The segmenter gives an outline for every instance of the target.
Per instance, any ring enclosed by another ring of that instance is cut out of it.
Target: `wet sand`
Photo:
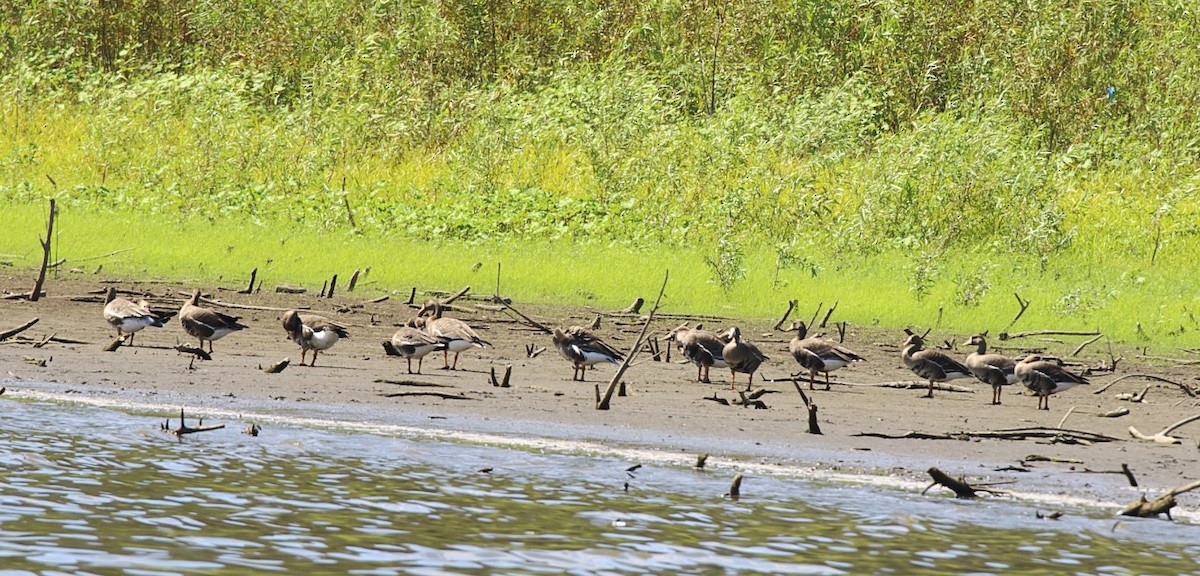
[[[754,389],[765,388],[765,410],[724,404],[708,398],[736,401],[727,370],[712,370],[713,384],[696,383],[696,370],[673,351],[670,362],[655,362],[644,352],[626,374],[629,396],[614,397],[610,411],[595,410],[595,385],[605,386],[617,367],[605,364],[587,372],[587,383],[571,381],[571,365],[556,353],[548,335],[469,295],[455,302],[447,315],[467,320],[493,347],[463,352],[456,371],[441,370],[441,354],[427,356],[421,374],[406,374],[404,359],[386,356],[380,343],[416,312],[406,289],[381,302],[368,302],[387,293],[376,290],[340,293],[332,299],[270,292],[238,295],[237,288],[200,287],[222,302],[253,306],[309,309],[348,326],[351,336],[320,356],[316,367],[298,366],[299,348],[286,337],[279,320],[282,311],[214,308],[239,317],[251,327],[217,341],[211,362],[174,351],[176,344],[197,345],[174,318],[164,328],[139,331],[134,345],[103,351],[116,334],[102,319],[102,289],[111,286],[145,295],[154,307],[177,309],[193,286],[69,275],[46,283],[47,296],[38,302],[0,299],[0,332],[39,317],[39,324],[0,345],[0,376],[12,397],[48,389],[79,397],[105,397],[171,404],[186,401],[191,412],[239,406],[286,414],[344,409],[344,418],[516,437],[588,441],[600,445],[640,446],[686,455],[709,453],[711,467],[784,466],[887,477],[914,483],[926,482],[929,466],[978,482],[1012,481],[999,488],[1110,505],[1128,503],[1143,489],[1151,495],[1200,479],[1197,422],[1175,432],[1183,444],[1165,445],[1131,439],[1130,425],[1150,435],[1199,411],[1197,400],[1173,385],[1131,377],[1101,394],[1091,393],[1119,375],[1149,373],[1196,387],[1200,368],[1139,364],[1131,349],[1115,374],[1094,374],[1091,387],[1079,386],[1051,398],[1049,411],[1036,411],[1037,399],[1016,386],[1006,387],[1000,406],[990,405],[991,388],[968,378],[951,382],[974,392],[939,391],[932,400],[923,398],[924,390],[881,387],[879,383],[919,383],[900,361],[901,331],[850,326],[844,344],[868,360],[832,374],[833,388],[808,393],[819,406],[820,436],[807,433],[805,404],[790,382],[762,382],[760,378],[787,378],[800,369],[786,350],[791,333],[770,330],[775,319],[699,319],[710,329],[736,326],[770,358],[756,376]],[[614,348],[628,349],[642,325],[637,316],[609,315],[610,311],[514,303],[522,312],[549,326],[589,323],[601,313],[600,333]],[[1045,439],[882,439],[859,434],[986,432],[1029,427],[1057,427],[1069,409],[1074,409],[1062,427],[1118,438],[1112,442],[1085,444],[1052,443]],[[1067,356],[1079,342],[1005,341],[1003,353],[1016,356],[1031,346]],[[33,274],[11,272],[0,278],[0,290],[28,291]],[[1075,360],[1093,367],[1108,359],[1107,347],[1092,345]],[[512,365],[511,388],[495,388],[488,379],[491,368],[500,375]],[[654,321],[652,331],[661,336],[684,320],[675,316]],[[280,374],[267,374],[260,369],[288,356],[294,363]],[[965,342],[969,335],[933,331],[929,340]],[[84,344],[32,344],[53,333]],[[1151,385],[1143,403],[1119,400],[1116,394],[1138,392]],[[1200,494],[1180,496],[1182,510],[1196,508]],[[1127,464],[1142,487],[1132,489],[1120,465]],[[1098,416],[1123,406],[1131,413],[1117,419]],[[529,344],[548,349],[533,359],[525,351]],[[961,343],[952,353],[961,360],[969,350]],[[1036,455],[1072,462],[1030,461]]]

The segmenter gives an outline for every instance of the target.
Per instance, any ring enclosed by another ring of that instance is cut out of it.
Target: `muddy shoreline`
[[[145,295],[157,307],[179,306],[192,285],[71,276],[46,282],[47,297],[37,302],[0,299],[0,331],[39,317],[39,324],[0,345],[0,378],[16,398],[26,391],[159,404],[189,403],[189,410],[228,409],[357,420],[520,438],[560,439],[679,452],[683,461],[708,452],[715,467],[776,466],[891,477],[913,485],[926,482],[931,465],[974,481],[1013,481],[1003,488],[1107,505],[1131,502],[1142,489],[1152,495],[1197,480],[1200,463],[1195,423],[1177,431],[1183,444],[1165,445],[1130,439],[1130,425],[1150,435],[1197,412],[1197,401],[1170,384],[1128,378],[1102,394],[1091,393],[1116,376],[1146,372],[1195,386],[1200,370],[1190,366],[1150,366],[1126,359],[1114,375],[1096,375],[1091,387],[1078,387],[1052,398],[1050,411],[1035,411],[1037,399],[1009,386],[999,407],[990,405],[990,388],[970,380],[954,381],[974,392],[939,392],[934,399],[921,398],[922,390],[879,387],[884,382],[917,382],[899,359],[900,331],[850,326],[845,344],[868,360],[833,374],[833,390],[810,393],[820,408],[821,436],[806,434],[805,406],[790,382],[756,382],[767,410],[724,405],[708,398],[738,399],[729,388],[728,371],[713,370],[713,384],[697,384],[692,365],[652,361],[643,354],[625,375],[630,395],[614,398],[611,411],[595,410],[595,384],[605,385],[616,367],[606,365],[587,372],[588,383],[571,382],[571,366],[551,348],[549,336],[468,295],[449,314],[467,321],[495,346],[463,353],[457,371],[440,370],[441,355],[427,356],[422,375],[407,375],[403,359],[385,356],[381,343],[416,311],[406,301],[409,292],[359,291],[325,299],[312,294],[237,293],[237,287],[203,287],[221,302],[260,307],[307,308],[348,325],[351,336],[320,356],[317,367],[290,366],[280,374],[266,374],[260,369],[286,357],[298,361],[299,348],[285,337],[276,310],[220,309],[240,317],[250,328],[217,341],[212,361],[201,361],[175,351],[175,344],[196,345],[175,320],[138,334],[135,346],[104,352],[115,334],[102,318],[101,289],[111,286]],[[901,435],[909,431],[937,434],[1055,426],[1073,409],[1062,427],[1115,437],[1117,441],[1082,445],[1033,440],[967,439],[883,439],[859,434]],[[776,319],[704,319],[711,329],[736,325],[770,357],[759,376],[784,379],[799,369],[785,350],[792,334],[770,330]],[[522,312],[547,325],[589,324],[601,310],[516,303]],[[630,346],[641,323],[636,316],[602,315],[599,333],[620,350]],[[488,372],[513,365],[512,388],[492,387]],[[0,276],[0,288],[15,292],[29,289],[26,275]],[[1079,343],[1019,342],[1067,354]],[[1144,403],[1117,400],[1116,394],[1140,391],[1150,384]],[[1098,348],[1081,354],[1080,361],[1095,366],[1108,356]],[[86,343],[32,345],[50,334]],[[1195,493],[1180,496],[1181,510],[1195,509],[1200,499]],[[675,318],[656,321],[652,328],[660,335],[681,321]],[[965,341],[968,335],[933,332],[931,339]],[[1141,487],[1131,489],[1120,465],[1129,465]],[[1097,416],[1123,406],[1131,413],[1119,419]],[[525,351],[529,344],[551,349],[531,359]],[[1032,455],[1064,461],[1030,461]],[[968,352],[962,345],[953,353],[960,358]]]

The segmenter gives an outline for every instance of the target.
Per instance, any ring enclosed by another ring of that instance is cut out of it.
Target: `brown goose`
[[[992,404],[999,406],[1002,387],[1016,382],[1018,378],[1015,372],[1016,361],[999,354],[988,354],[985,334],[978,334],[971,337],[967,344],[978,346],[977,351],[971,353],[966,357],[965,364],[974,376],[979,380],[992,386],[993,393]]]
[[[1048,399],[1051,394],[1055,394],[1081,384],[1085,385],[1090,383],[1085,377],[1073,373],[1067,370],[1059,364],[1048,360],[1038,355],[1029,355],[1015,366],[1015,373],[1022,382],[1039,397],[1038,410],[1049,410]]]
[[[408,365],[408,373],[412,375],[411,360],[415,358],[418,360],[418,368],[416,373],[420,374],[424,356],[436,350],[442,350],[448,347],[445,343],[432,336],[425,331],[425,318],[413,318],[404,326],[397,330],[389,341],[384,341],[383,345],[388,355],[398,355],[407,359]]]
[[[162,328],[164,319],[151,311],[144,301],[135,303],[127,299],[116,296],[116,291],[115,287],[108,287],[103,312],[104,319],[117,330],[118,338],[125,338],[127,344],[132,345],[135,333],[148,326]]]
[[[430,300],[423,305],[418,311],[418,316],[432,315],[426,322],[426,332],[447,345],[443,350],[444,356],[444,365],[442,369],[456,370],[457,360],[460,353],[473,347],[483,348],[491,344],[478,336],[469,325],[461,320],[442,316],[443,307],[438,301]],[[449,364],[448,355],[449,351],[455,353],[454,365]]]
[[[313,350],[313,356],[309,366],[315,366],[315,361],[319,351],[329,349],[341,338],[348,338],[349,334],[344,326],[333,322],[322,316],[310,314],[302,314],[295,310],[288,310],[282,317],[282,324],[290,339],[301,347],[302,355],[300,365],[304,366],[304,360],[307,350]]]
[[[180,323],[188,334],[198,339],[202,350],[205,341],[209,342],[209,352],[212,353],[212,342],[234,332],[248,327],[238,322],[239,318],[226,315],[209,308],[199,306],[200,290],[195,288],[192,296],[181,308],[179,314]]]
[[[763,355],[756,346],[749,342],[742,340],[739,327],[733,327],[728,332],[729,342],[723,347],[722,355],[731,372],[731,389],[735,388],[736,373],[741,372],[749,374],[749,378],[746,390],[751,390],[754,373],[762,363],[769,358]]]
[[[573,381],[584,381],[587,367],[603,362],[618,364],[624,359],[623,355],[603,341],[594,333],[580,326],[572,326],[564,330],[558,327],[554,328],[552,338],[554,345],[562,356],[573,363],[574,368]]]
[[[971,376],[970,370],[961,363],[948,355],[936,350],[929,350],[923,349],[924,341],[921,336],[912,333],[905,342],[902,354],[902,360],[907,367],[920,377],[929,381],[928,393],[924,397],[933,398],[934,382],[943,382],[965,377]]]
[[[829,372],[842,368],[854,362],[864,361],[863,358],[850,350],[835,343],[818,337],[807,337],[807,327],[804,321],[793,322],[792,329],[797,330],[797,335],[789,344],[789,350],[796,362],[810,372],[810,390],[814,390],[815,373],[824,371],[826,383],[825,390],[830,390]]]
[[[687,359],[697,366],[697,382],[710,383],[709,372],[710,367],[727,368],[723,354],[723,350],[727,342],[722,336],[709,331],[696,328],[678,327],[667,337],[674,340]]]

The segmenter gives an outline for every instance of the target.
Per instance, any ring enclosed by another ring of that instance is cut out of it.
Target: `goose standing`
[[[966,357],[965,364],[974,376],[979,380],[992,386],[993,396],[991,404],[999,406],[1002,387],[1016,382],[1018,378],[1015,372],[1017,362],[1000,354],[987,354],[987,345],[984,334],[978,334],[971,337],[967,344],[978,346],[977,351],[971,353]]]
[[[573,381],[584,381],[587,368],[603,362],[618,364],[624,359],[624,355],[610,346],[599,338],[596,334],[580,326],[572,326],[564,330],[555,326],[553,330],[552,341],[561,355],[573,364],[574,368]]]
[[[248,327],[240,323],[238,317],[229,316],[208,308],[199,306],[200,290],[195,288],[192,296],[181,308],[179,314],[180,322],[186,333],[198,339],[201,351],[206,340],[209,344],[209,352],[212,353],[212,342],[234,332]]]
[[[970,370],[961,363],[948,355],[936,350],[929,350],[923,349],[924,341],[922,337],[916,334],[912,334],[906,339],[902,353],[902,359],[905,365],[916,374],[929,382],[929,388],[925,398],[933,398],[934,382],[944,382],[960,378],[971,376]]]
[[[148,326],[162,328],[163,320],[158,315],[151,311],[144,301],[136,303],[124,298],[116,296],[116,291],[115,287],[109,287],[106,292],[105,304],[103,314],[105,320],[117,330],[118,338],[125,338],[127,344],[132,345],[135,333]]]
[[[697,367],[697,382],[710,383],[709,372],[710,367],[723,368],[727,367],[722,351],[727,343],[721,336],[712,332],[696,328],[678,327],[667,337],[674,340],[686,358]]]
[[[810,390],[814,390],[815,376],[817,372],[825,372],[826,390],[830,390],[829,372],[842,368],[854,362],[865,361],[862,357],[848,349],[830,341],[817,337],[807,337],[807,327],[804,321],[793,322],[792,328],[797,331],[797,335],[789,344],[789,350],[796,362],[809,371],[810,379]]]
[[[478,336],[472,328],[465,322],[456,318],[443,317],[443,307],[439,302],[432,300],[425,303],[418,311],[418,316],[433,315],[426,322],[426,332],[447,345],[443,350],[444,356],[444,365],[442,369],[456,370],[458,356],[462,352],[474,347],[483,348],[491,344]],[[455,353],[455,359],[453,365],[449,364],[448,355],[449,351]]]
[[[384,341],[383,345],[388,355],[398,355],[407,359],[409,375],[413,373],[411,363],[415,357],[418,361],[418,367],[416,373],[420,374],[424,356],[436,350],[443,350],[447,347],[445,343],[432,336],[425,331],[425,318],[414,318],[409,320],[407,324],[397,330],[389,341]]]
[[[288,310],[282,317],[282,324],[290,339],[301,347],[302,355],[300,365],[304,366],[304,359],[308,350],[313,350],[313,355],[309,366],[315,366],[315,361],[319,351],[329,349],[341,338],[348,338],[349,334],[344,326],[333,322],[322,316],[310,314],[302,314],[295,310]]]
[[[1039,397],[1038,410],[1049,410],[1048,403],[1049,396],[1081,384],[1085,385],[1090,383],[1085,377],[1073,373],[1067,370],[1059,364],[1048,360],[1038,355],[1029,355],[1015,366],[1015,372],[1022,382]]]
[[[752,388],[753,374],[765,360],[769,359],[761,353],[759,349],[750,342],[742,340],[739,327],[733,327],[727,332],[729,341],[722,349],[722,355],[731,372],[731,389],[735,389],[736,372],[748,373],[749,377],[746,390],[748,391]]]

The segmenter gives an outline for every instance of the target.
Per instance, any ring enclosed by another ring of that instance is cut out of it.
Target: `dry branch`
[[[1162,431],[1152,436],[1147,436],[1143,434],[1134,427],[1130,426],[1128,431],[1132,437],[1141,440],[1147,440],[1165,444],[1180,444],[1181,440],[1177,438],[1170,436],[1170,433],[1186,424],[1200,420],[1200,413],[1184,419],[1163,429]]]
[[[835,301],[835,304],[827,310],[822,320],[819,325],[820,328],[825,328],[830,318],[838,306],[841,301]]]
[[[922,496],[935,486],[941,485],[955,492],[956,498],[963,499],[973,499],[981,492],[993,495],[1004,495],[1008,493],[1000,491],[974,486],[968,483],[961,477],[957,479],[951,477],[936,467],[932,467],[927,471],[933,480],[931,484],[922,491]]]
[[[255,267],[250,274],[249,280],[247,288],[238,291],[239,294],[252,294],[254,291],[257,274],[257,267]]]
[[[1014,292],[1014,296],[1017,300],[1020,307],[1019,311],[1005,328],[1006,331],[1014,325],[1024,313],[1030,304],[1030,301],[1024,300],[1020,297],[1018,293]]]
[[[663,282],[653,307],[648,315],[642,328],[629,351],[609,383],[603,396],[597,404],[597,410],[609,410],[611,398],[621,378],[630,365],[645,342],[648,329],[658,310],[669,278],[669,270],[664,275]]]
[[[740,487],[743,480],[743,475],[739,473],[732,480],[729,490],[724,496],[734,500],[740,499]]]
[[[1005,340],[1035,336],[1046,336],[1050,335],[1065,336],[1096,336],[1103,335],[1098,331],[1074,331],[1052,330],[1036,330],[1032,331],[1018,332],[1014,333],[1002,332],[999,335],[1000,340]]]
[[[26,330],[36,324],[39,320],[39,318],[35,318],[22,325],[17,327],[0,333],[0,341],[6,340]]]
[[[1115,384],[1126,379],[1138,377],[1168,383],[1176,386],[1183,390],[1190,397],[1196,397],[1196,391],[1192,389],[1188,386],[1182,383],[1158,376],[1154,375],[1137,373],[1139,374],[1132,374],[1124,375],[1113,380],[1093,391],[1093,394],[1099,394],[1104,392]]]
[[[1099,340],[1103,335],[1097,335],[1092,338],[1082,343],[1072,352],[1071,357],[1078,356],[1083,349],[1089,345]]]
[[[644,299],[638,296],[629,306],[617,312],[617,313],[622,314],[639,314],[641,308],[644,304]]]
[[[468,285],[461,289],[457,292],[451,295],[440,301],[440,304],[444,307],[448,306],[458,299],[464,296],[470,291],[471,287]]]
[[[357,284],[360,274],[361,270],[356,269],[352,274],[347,287],[347,292],[353,292]]]
[[[170,428],[170,420],[165,421],[161,426],[162,430],[173,434],[181,440],[183,435],[222,429],[226,426],[222,425],[210,426],[203,426],[201,418],[196,427],[190,427],[186,425],[184,415],[184,410],[181,406],[179,420],[179,427],[174,429]]]
[[[470,398],[462,395],[436,392],[398,392],[396,393],[380,394],[380,396],[388,398],[411,397],[434,397],[447,400],[470,400]]]
[[[793,384],[801,396],[807,410],[808,418],[808,433],[816,435],[822,435],[817,418],[818,406],[812,403],[798,381],[793,380]]]
[[[49,199],[50,205],[46,237],[45,240],[40,240],[43,251],[43,257],[42,262],[36,282],[33,289],[28,296],[29,301],[37,301],[42,294],[42,289],[45,279],[51,251],[51,242],[53,235],[53,228],[56,211],[56,199]],[[53,184],[54,179],[50,179]]]
[[[552,334],[553,330],[523,314],[517,310],[509,303],[502,300],[501,303],[505,309],[516,315],[528,325],[545,333]]]
[[[787,308],[777,323],[773,327],[774,330],[778,331],[786,321],[797,304],[798,300],[793,299],[788,301],[788,306]]]
[[[172,348],[181,353],[194,355],[195,358],[199,358],[205,360],[212,360],[212,356],[207,352],[200,348],[193,347],[182,345],[177,345]]]
[[[1172,520],[1170,511],[1177,503],[1174,496],[1200,488],[1200,480],[1172,490],[1152,501],[1147,501],[1144,494],[1139,496],[1138,500],[1125,507],[1119,514],[1123,516],[1144,517],[1156,517],[1160,514],[1166,514],[1167,518]]]
[[[125,341],[123,337],[118,337],[103,348],[103,351],[108,352],[112,352],[116,351],[119,347],[123,345]]]

